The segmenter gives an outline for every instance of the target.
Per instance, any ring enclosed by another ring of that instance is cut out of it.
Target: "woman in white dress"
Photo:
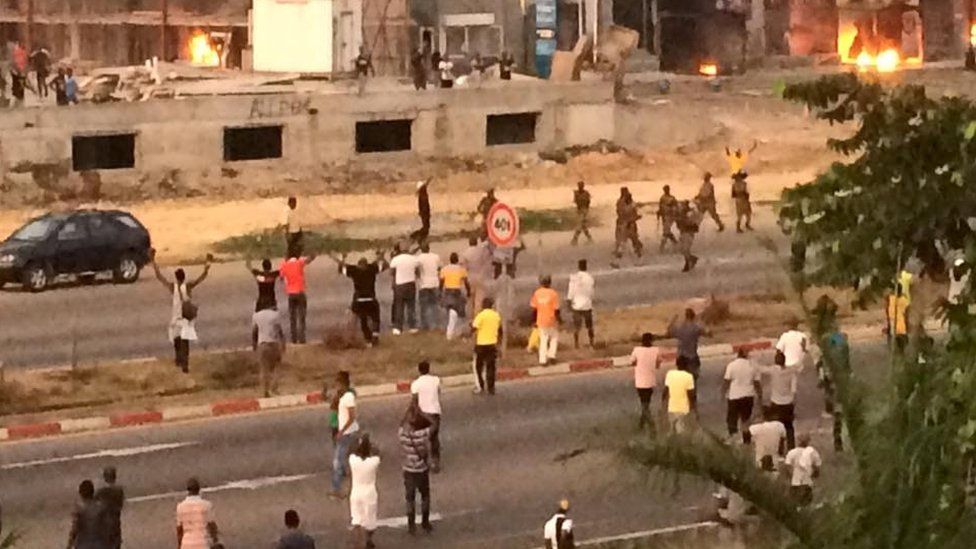
[[[168,339],[173,342],[175,354],[175,364],[185,373],[189,372],[189,343],[198,339],[195,324],[196,308],[191,299],[193,289],[203,282],[209,273],[213,256],[208,253],[202,274],[194,281],[187,281],[185,271],[181,268],[177,268],[174,272],[174,281],[170,281],[164,276],[155,260],[155,250],[150,250],[150,259],[156,277],[172,296],[171,318],[168,327]]]
[[[381,459],[372,446],[368,435],[364,434],[359,440],[356,448],[349,458],[352,485],[349,498],[350,502],[351,522],[356,536],[365,536],[365,547],[370,548],[376,547],[371,539],[377,526],[378,508],[378,494],[376,486],[377,472]],[[355,546],[362,547],[361,538]]]

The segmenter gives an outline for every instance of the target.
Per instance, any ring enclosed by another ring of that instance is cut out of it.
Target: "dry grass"
[[[259,393],[257,363],[251,352],[192,355],[191,375],[181,375],[168,359],[135,365],[111,364],[90,365],[73,372],[13,372],[0,387],[0,423],[7,424],[41,420],[46,417],[83,417],[95,414],[156,409],[165,406],[191,405],[241,397],[253,397]],[[366,350],[355,327],[350,323],[330,327],[318,339],[324,343],[289,347],[281,370],[280,389],[283,394],[317,391],[340,370],[351,371],[355,384],[366,385],[409,379],[415,375],[415,365],[421,360],[430,360],[440,376],[470,372],[471,341],[446,341],[441,332],[399,336],[385,336],[378,347]],[[644,331],[665,334],[667,323],[689,304],[685,301],[673,301],[645,307],[597,312],[598,341],[595,349],[573,349],[571,325],[564,326],[560,359],[569,361],[628,353]],[[772,337],[781,332],[787,319],[800,313],[799,307],[778,295],[747,295],[728,299],[729,310],[724,321],[710,326],[713,334],[706,342],[735,342],[761,337]],[[524,350],[528,328],[512,328],[509,339],[509,349],[502,361],[504,367],[535,366],[535,355]],[[841,306],[840,319],[849,326],[881,322],[881,311],[852,311],[847,293],[829,292]]]

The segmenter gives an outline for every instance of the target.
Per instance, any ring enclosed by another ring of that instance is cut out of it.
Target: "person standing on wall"
[[[37,85],[37,94],[39,98],[44,98],[48,97],[48,77],[50,74],[51,60],[51,56],[46,48],[40,47],[30,54],[30,59],[31,65],[35,73]]]
[[[593,303],[595,288],[595,280],[588,272],[588,261],[581,258],[578,262],[578,271],[570,277],[567,294],[567,300],[573,315],[575,349],[580,347],[579,336],[584,323],[587,330],[589,345],[593,349],[595,336],[593,314]]]
[[[439,60],[438,68],[440,75],[440,87],[443,89],[448,89],[453,88],[454,84],[453,64],[448,57],[444,56]]]
[[[502,54],[499,60],[499,68],[500,80],[509,81],[512,79],[512,70],[515,64],[515,59],[509,50],[505,50]]]
[[[491,395],[495,395],[495,386],[496,364],[498,353],[498,345],[503,335],[502,319],[498,312],[494,310],[494,300],[490,298],[485,298],[482,303],[482,309],[474,319],[472,325],[475,335],[474,365],[476,381],[475,394],[486,392]]]
[[[594,241],[589,229],[589,214],[591,202],[591,194],[585,188],[585,182],[579,180],[577,188],[574,192],[574,204],[576,208],[577,216],[577,226],[571,241],[571,245],[577,245],[581,234],[585,235],[590,243]]]
[[[422,49],[418,48],[411,57],[411,74],[416,91],[427,89],[427,69],[424,60],[424,54]]]
[[[200,276],[194,281],[187,281],[185,271],[181,268],[177,268],[174,272],[174,280],[170,281],[162,273],[155,259],[155,250],[150,248],[149,257],[157,280],[172,294],[171,315],[168,331],[169,340],[173,342],[175,354],[175,364],[185,373],[189,373],[190,342],[198,340],[198,335],[195,329],[195,321],[198,310],[196,305],[192,300],[192,293],[208,276],[213,258],[212,254],[207,254],[205,266]]]
[[[417,257],[403,250],[399,243],[394,245],[393,256],[389,265],[394,277],[393,294],[393,304],[391,314],[391,318],[393,326],[392,333],[399,336],[407,326],[412,334],[417,332],[416,306],[417,296],[417,281],[419,269],[419,262]]]
[[[375,77],[375,69],[372,61],[371,54],[367,52],[364,46],[360,46],[359,54],[354,61],[357,75],[358,95],[363,95],[366,89],[367,80],[370,76]]]
[[[288,301],[291,339],[293,344],[306,344],[306,327],[307,305],[305,268],[315,260],[316,256],[302,257],[300,246],[294,246],[289,250],[287,259],[282,262],[279,268],[280,275],[284,278]]]

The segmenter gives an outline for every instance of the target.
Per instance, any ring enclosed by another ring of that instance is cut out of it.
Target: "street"
[[[541,544],[541,527],[560,497],[571,499],[578,540],[697,521],[709,507],[712,485],[657,474],[645,475],[622,460],[617,452],[636,433],[637,403],[631,370],[611,371],[501,384],[496,398],[474,396],[466,386],[444,394],[443,473],[432,477],[432,500],[436,521],[433,535],[410,540],[403,526],[403,491],[396,429],[408,399],[404,396],[360,400],[361,423],[379,447],[383,458],[379,478],[381,528],[375,537],[378,547],[489,548],[535,547]],[[187,478],[196,475],[208,488],[227,547],[267,547],[281,530],[281,517],[287,508],[296,508],[321,547],[337,547],[345,540],[349,505],[326,498],[331,450],[324,407],[5,444],[0,459],[4,525],[25,530],[27,547],[57,547],[66,539],[72,502],[82,478],[98,479],[102,466],[116,465],[129,499],[123,518],[126,547],[150,548],[174,546],[174,512]],[[701,418],[715,433],[723,432],[724,404],[719,394],[721,372],[731,357],[706,359],[699,389]],[[822,405],[814,371],[806,370],[801,377],[797,409],[798,431],[829,427],[830,420],[821,419]],[[880,344],[859,345],[856,354],[881,354]],[[815,436],[814,444],[827,449],[829,435]],[[769,364],[772,356],[768,352],[754,356],[758,363]],[[831,477],[834,465],[828,457],[823,475]],[[660,380],[653,405],[660,406]]]
[[[695,249],[701,260],[694,273],[681,273],[682,258],[676,254],[659,255],[652,220],[645,221],[643,237],[647,254],[641,265],[634,267],[632,258],[625,257],[621,270],[609,269],[613,227],[595,228],[596,245],[569,246],[570,232],[524,235],[528,250],[520,256],[516,295],[527,298],[540,272],[553,273],[555,288],[564,293],[567,276],[575,270],[577,258],[588,258],[597,281],[597,308],[610,308],[648,304],[669,299],[706,296],[710,293],[756,292],[779,287],[782,278],[772,256],[758,244],[757,236],[780,237],[769,209],[757,211],[756,233],[736,234],[733,228],[718,234],[709,220],[704,224]],[[71,362],[73,340],[77,341],[76,353],[81,362],[169,355],[172,346],[166,337],[172,296],[154,279],[151,267],[146,267],[139,282],[129,287],[104,284],[58,288],[41,294],[27,294],[10,285],[0,295],[0,360],[10,367],[52,366]],[[250,320],[256,292],[255,285],[242,262],[215,264],[208,278],[194,294],[200,308],[197,324],[201,339],[196,349],[227,349],[250,344]],[[339,277],[334,264],[323,256],[308,268],[308,338],[316,342],[324,327],[339,320],[349,304],[352,283]],[[391,296],[389,275],[382,275],[377,282],[386,327]],[[466,241],[436,243],[431,247],[446,261],[451,251],[464,251]],[[190,281],[199,275],[202,266],[186,268]],[[279,303],[282,310],[288,305],[279,286]],[[165,268],[166,275],[172,277],[172,268]]]

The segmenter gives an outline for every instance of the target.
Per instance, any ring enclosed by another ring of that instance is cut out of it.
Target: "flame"
[[[188,46],[190,60],[193,65],[216,67],[220,66],[221,58],[220,53],[212,44],[209,36],[205,33],[201,31],[196,31],[190,39]]]
[[[718,68],[717,64],[713,63],[702,63],[699,68],[699,74],[706,76],[718,76]]]
[[[854,62],[860,71],[867,71],[873,69],[880,73],[888,73],[896,71],[902,63],[900,55],[896,49],[886,49],[875,57],[867,52],[862,51]],[[921,60],[914,59],[917,63]]]
[[[971,24],[970,35],[970,44],[975,47],[976,47],[976,23]]]

